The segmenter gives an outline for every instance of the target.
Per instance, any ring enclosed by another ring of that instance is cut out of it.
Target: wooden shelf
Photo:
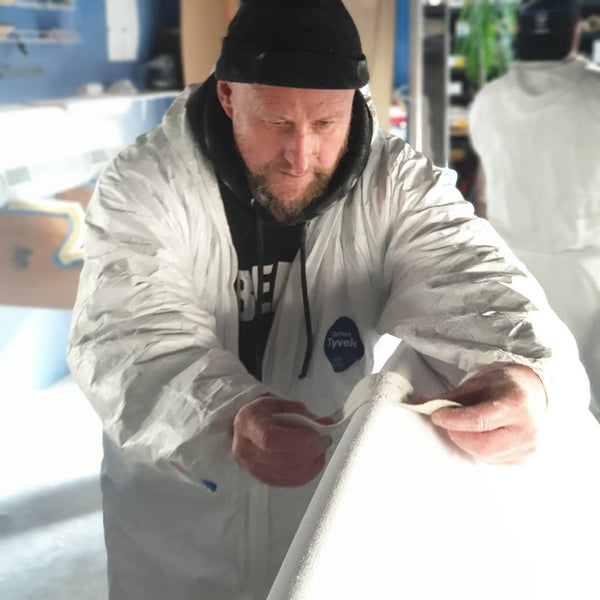
[[[74,29],[34,29],[30,30],[14,29],[0,38],[0,43],[10,43],[28,46],[34,44],[77,44],[82,42],[80,35]]]

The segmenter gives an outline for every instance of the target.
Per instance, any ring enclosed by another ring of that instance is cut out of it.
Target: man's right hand
[[[241,468],[265,484],[276,486],[300,486],[309,482],[321,472],[325,464],[325,452],[332,442],[330,436],[320,436],[308,427],[289,427],[278,424],[272,416],[277,413],[299,413],[316,419],[302,403],[284,400],[274,397],[266,397],[241,408],[234,419],[233,454]]]

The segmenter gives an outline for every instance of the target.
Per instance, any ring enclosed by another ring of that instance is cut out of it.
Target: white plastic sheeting
[[[31,105],[9,105],[0,107],[0,130],[4,144],[0,144],[0,207],[11,201],[36,199],[50,197],[58,192],[82,185],[97,177],[106,164],[117,152],[143,133],[156,125],[175,96],[176,91],[143,93],[133,96],[105,95],[97,97],[68,98]]]

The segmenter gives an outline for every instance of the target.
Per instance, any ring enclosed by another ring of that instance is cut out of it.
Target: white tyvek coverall
[[[600,419],[600,281],[600,68],[580,57],[573,57],[562,61],[546,62],[515,62],[507,75],[492,82],[480,91],[471,109],[469,127],[473,145],[481,159],[486,177],[487,218],[542,285],[553,308],[569,327],[577,340],[581,356],[591,381],[594,400],[592,409]]]
[[[366,169],[351,194],[307,226],[307,277],[315,345],[307,378],[298,379],[306,345],[298,256],[293,264],[277,308],[264,359],[264,385],[251,378],[237,358],[238,309],[234,286],[237,271],[236,256],[213,170],[194,144],[184,109],[189,90],[177,99],[160,125],[123,152],[103,173],[88,211],[86,256],[70,339],[69,360],[74,375],[102,419],[106,433],[102,480],[111,599],[264,599],[317,482],[289,490],[262,485],[239,469],[230,452],[232,420],[238,408],[270,390],[286,398],[302,401],[319,416],[339,409],[356,382],[371,371],[374,344],[382,332],[394,333],[435,362],[438,371],[451,364],[465,372],[492,361],[515,361],[533,366],[542,372],[552,410],[585,403],[585,378],[576,359],[574,341],[549,307],[538,284],[527,276],[486,221],[474,218],[471,206],[428,160],[397,139],[376,134]],[[336,374],[322,349],[327,329],[342,315],[355,321],[365,347],[365,357]],[[215,493],[200,483],[203,479],[217,484]],[[171,460],[186,469],[187,477],[172,466]]]

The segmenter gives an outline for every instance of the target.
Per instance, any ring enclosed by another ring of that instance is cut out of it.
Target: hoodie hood
[[[537,110],[554,103],[562,96],[573,91],[579,79],[584,77],[587,66],[586,61],[580,57],[572,56],[558,61],[516,61],[512,64],[508,74],[513,83],[511,92],[524,110]]]

